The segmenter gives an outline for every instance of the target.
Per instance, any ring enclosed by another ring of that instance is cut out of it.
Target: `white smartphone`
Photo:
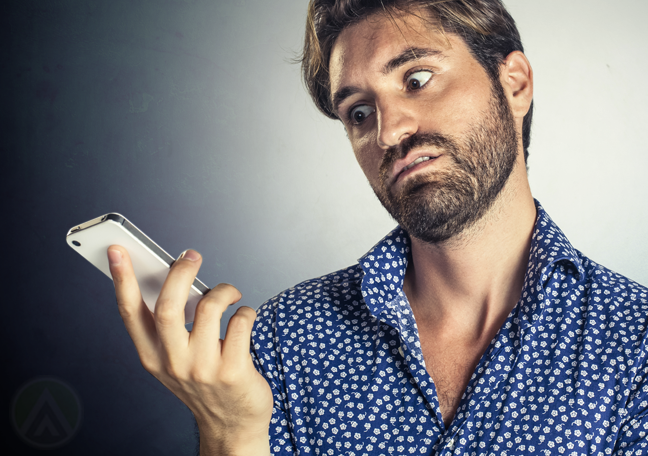
[[[128,220],[123,216],[117,213],[109,213],[76,226],[69,230],[66,237],[67,243],[80,254],[112,280],[107,257],[107,248],[111,245],[120,245],[128,250],[143,299],[147,306],[153,313],[162,286],[175,259],[160,247]],[[185,325],[193,322],[197,303],[210,289],[201,281],[197,278],[193,282],[185,309]]]

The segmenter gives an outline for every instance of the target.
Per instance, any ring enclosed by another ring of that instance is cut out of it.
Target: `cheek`
[[[465,76],[448,81],[439,91],[442,95],[430,100],[426,107],[429,113],[433,113],[434,126],[444,130],[446,134],[461,132],[464,125],[473,123],[475,118],[479,118],[488,111],[491,94],[490,81],[482,68],[478,66],[469,68],[465,73],[472,71],[481,77],[469,77]]]
[[[382,157],[384,152],[377,146],[375,142],[367,138],[356,141],[352,141],[352,146],[356,158],[361,168],[368,180],[372,183],[377,180]]]

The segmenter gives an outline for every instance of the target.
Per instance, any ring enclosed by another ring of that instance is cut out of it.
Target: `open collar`
[[[529,324],[537,320],[548,302],[547,288],[558,267],[563,275],[568,275],[570,280],[577,282],[584,280],[585,272],[580,255],[549,216],[539,202],[535,200],[537,212],[535,227],[533,232],[528,265],[525,277],[519,308],[521,320]],[[402,319],[403,313],[411,316],[411,310],[402,289],[406,269],[411,253],[411,242],[408,234],[403,228],[397,227],[378,243],[358,261],[364,273],[361,288],[364,299],[372,314],[382,320],[393,320],[388,316],[399,317],[392,322],[397,323]]]

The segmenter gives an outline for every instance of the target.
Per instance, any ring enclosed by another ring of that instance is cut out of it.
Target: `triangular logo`
[[[12,415],[14,428],[23,440],[30,445],[42,449],[50,449],[62,446],[73,437],[80,424],[81,406],[79,399],[70,386],[62,381],[49,377],[34,380],[24,386],[17,394],[14,400]]]
[[[70,424],[68,423],[53,397],[46,387],[20,429],[24,436],[35,443],[43,445],[50,445],[55,444],[66,439],[72,431]]]

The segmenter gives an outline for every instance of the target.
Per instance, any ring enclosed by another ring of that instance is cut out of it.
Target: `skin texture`
[[[490,90],[489,100],[483,111],[462,119],[468,122],[463,131],[456,129],[448,133],[422,125],[417,130],[410,126],[399,127],[407,130],[399,140],[381,138],[381,130],[377,143],[384,149],[376,178],[374,169],[363,166],[377,196],[385,208],[410,235],[428,243],[439,243],[457,236],[483,217],[491,207],[511,174],[516,161],[518,142],[513,118],[501,84],[489,80],[490,84],[477,90]],[[450,43],[419,39],[382,67],[379,77],[386,81],[392,79],[398,85],[402,70],[403,102],[417,103],[429,112],[443,112],[442,95],[449,99],[454,113],[466,94],[458,83],[454,98],[443,86],[443,82],[453,82],[452,72],[478,70],[466,55],[448,52]],[[338,110],[357,143],[364,141],[364,137],[372,133],[371,126],[390,129],[385,111],[395,109],[392,99],[381,106],[376,106],[371,99],[363,100],[364,93],[356,86],[344,86],[336,89],[334,100],[344,100],[338,106]],[[344,68],[345,54],[348,58],[349,51],[343,48],[347,35],[355,35],[351,28],[338,42],[337,53],[333,52],[333,70]],[[417,158],[430,160],[415,166],[419,168],[431,167],[433,171],[416,171],[403,168]],[[367,147],[363,144],[355,148],[358,159],[365,161]],[[353,94],[347,101],[340,94]],[[405,22],[404,27],[407,34],[410,25]],[[358,57],[352,56],[347,61],[357,61]],[[453,65],[460,61],[464,66]],[[446,62],[453,57],[456,62]],[[436,167],[435,162],[444,162]]]
[[[108,250],[110,269],[113,277],[120,314],[139,354],[143,366],[187,405],[194,415],[199,426],[201,455],[269,455],[268,426],[272,412],[273,400],[269,385],[256,370],[249,353],[250,336],[256,313],[248,307],[241,307],[230,320],[225,339],[219,340],[220,320],[227,307],[240,299],[241,293],[231,285],[221,284],[212,289],[198,304],[192,331],[188,333],[184,326],[184,308],[191,285],[202,263],[202,257],[196,251],[188,250],[173,264],[157,301],[154,314],[150,312],[142,299],[127,251],[119,246],[111,246]]]
[[[513,154],[512,169],[502,188],[477,219],[462,224],[453,222],[452,213],[441,224],[456,226],[444,236],[428,239],[413,229],[411,258],[405,277],[404,290],[416,318],[427,368],[435,384],[445,425],[449,425],[478,361],[520,297],[535,217],[535,208],[527,180],[521,137],[522,121],[531,104],[533,81],[531,67],[522,52],[512,52],[500,66],[500,85],[512,119],[506,120],[493,107],[493,86],[488,76],[459,37],[433,30],[420,12],[416,15],[388,17],[380,12],[344,30],[333,47],[330,62],[331,90],[357,159],[374,191],[393,214],[413,226],[412,220],[423,217],[423,226],[444,206],[472,204],[484,190],[477,183],[477,177],[500,159]],[[498,128],[485,128],[488,145],[470,143],[469,138],[491,123],[493,115],[501,117]],[[462,181],[474,190],[461,197],[438,189],[449,188],[454,181]],[[457,155],[469,162],[478,163],[484,169],[470,173],[458,166]],[[404,167],[423,156],[436,157],[402,173]],[[512,150],[509,143],[511,134],[516,139]],[[459,152],[451,151],[452,143],[459,145]],[[411,221],[401,213],[413,213]]]
[[[454,139],[438,133],[414,133],[398,145],[387,149],[380,167],[379,184],[375,189],[376,195],[388,211],[409,234],[427,243],[440,243],[457,236],[482,218],[492,206],[509,177],[515,164],[517,143],[513,121],[506,99],[499,85],[494,88],[488,109],[481,120],[477,123],[461,138]],[[422,172],[408,178],[403,177],[404,183],[396,193],[391,187],[393,170],[403,167],[397,162],[406,158],[409,153],[418,148],[431,149],[434,155],[430,160],[445,159],[448,165],[430,174]]]
[[[385,166],[386,153],[418,133],[453,139],[463,147],[461,154],[476,160],[483,149],[466,147],[469,132],[485,124],[492,109],[492,87],[488,77],[460,39],[430,30],[419,18],[412,16],[390,19],[377,14],[343,31],[333,49],[330,65],[331,85],[334,93],[348,88],[338,108],[359,163],[373,188],[399,195],[415,177],[425,184],[451,179],[457,170],[449,153],[429,142],[416,144]],[[483,216],[442,242],[430,243],[412,236],[412,256],[403,285],[417,321],[427,368],[435,382],[445,423],[449,425],[475,364],[520,296],[536,210],[528,186],[520,136],[522,121],[532,99],[532,71],[524,55],[515,51],[502,63],[500,80],[518,142],[512,170],[501,191]],[[152,315],[142,300],[126,249],[114,245],[107,250],[120,313],[144,366],[191,409],[198,422],[202,455],[269,455],[268,429],[273,403],[270,386],[255,370],[249,354],[249,343],[255,312],[242,306],[230,320],[225,340],[217,339],[223,310],[240,299],[240,292],[230,285],[219,284],[199,302],[192,332],[185,331],[183,308],[203,258],[190,249],[172,266]],[[423,154],[438,157],[411,169],[408,173],[398,174],[401,168]],[[358,125],[346,116],[350,108],[359,106],[366,120]],[[415,70],[432,77],[412,84],[408,79]],[[435,51],[409,58],[411,47]]]

